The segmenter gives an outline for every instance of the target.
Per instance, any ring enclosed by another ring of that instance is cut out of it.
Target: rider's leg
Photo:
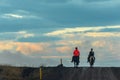
[[[72,61],[70,62],[73,62],[74,61],[72,56]]]

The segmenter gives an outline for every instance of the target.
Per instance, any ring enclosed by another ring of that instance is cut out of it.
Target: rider
[[[80,52],[76,46],[74,52],[73,50],[73,55],[72,59],[71,63],[72,62],[76,59],[77,60],[79,60]]]
[[[88,57],[87,62],[90,62],[90,57],[93,56],[95,60],[93,48],[91,48],[91,52],[90,50]]]

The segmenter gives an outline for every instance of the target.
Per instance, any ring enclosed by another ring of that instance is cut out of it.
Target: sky
[[[120,49],[119,51],[120,45],[120,1],[118,0],[23,0],[25,1],[19,0],[0,0],[0,64],[2,65],[25,66],[31,66],[38,67],[42,65],[47,66],[56,66],[60,64],[61,57],[63,61],[63,65],[69,67],[74,65],[70,62],[72,57],[74,48],[77,46],[80,51],[80,65],[78,66],[90,66],[87,62],[87,57],[90,50],[92,47],[94,50],[96,59],[94,67],[95,66],[120,67],[119,60],[120,62]]]

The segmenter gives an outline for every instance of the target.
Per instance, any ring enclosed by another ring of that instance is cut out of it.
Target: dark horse
[[[78,67],[79,63],[79,56],[73,56],[72,58],[72,62],[74,62],[74,67]]]
[[[94,56],[90,56],[89,60],[90,66],[91,67],[93,67],[95,61],[95,57]]]

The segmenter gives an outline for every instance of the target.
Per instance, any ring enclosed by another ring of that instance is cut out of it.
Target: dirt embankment
[[[120,75],[119,77],[120,73],[120,68],[110,68],[106,67],[108,68],[102,67],[103,68],[99,67],[93,68],[81,67],[83,68],[43,68],[43,73],[44,77],[43,75],[43,80],[120,80]]]
[[[93,68],[85,67],[76,68],[70,67],[43,67],[42,70],[42,80],[120,80],[120,68],[104,67],[97,67]],[[0,66],[0,80],[40,80],[40,75],[39,68],[22,67],[16,67],[4,66]]]

